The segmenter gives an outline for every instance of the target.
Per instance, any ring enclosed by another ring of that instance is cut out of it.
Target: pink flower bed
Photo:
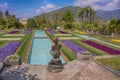
[[[85,43],[96,48],[106,52],[112,55],[115,55],[120,54],[120,50],[118,50],[104,46],[100,44],[93,42],[89,40],[85,40],[87,41],[82,41]]]
[[[7,34],[15,34],[20,31],[12,31]]]
[[[62,34],[68,34],[68,33],[60,30],[59,32]]]

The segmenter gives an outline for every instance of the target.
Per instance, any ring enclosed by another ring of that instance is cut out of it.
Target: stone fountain
[[[52,48],[50,52],[50,53],[53,57],[53,60],[52,58],[48,65],[47,69],[51,72],[61,72],[63,69],[62,63],[60,57],[61,52],[60,54],[60,52],[61,44],[58,44],[58,38],[56,38],[52,41],[56,44],[53,46],[52,47]]]

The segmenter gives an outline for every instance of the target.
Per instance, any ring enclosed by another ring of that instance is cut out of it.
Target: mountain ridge
[[[97,10],[95,11],[97,16],[100,17],[101,19],[103,19],[103,20],[110,20],[110,19],[120,19],[120,9],[112,10],[111,11]],[[46,16],[49,17],[52,14],[56,12],[65,12],[66,10],[69,10],[72,11],[75,14],[75,17],[78,17],[78,11],[83,8],[80,7],[79,6],[66,6],[50,12],[51,12],[45,13]],[[37,16],[41,16],[43,14],[37,15]],[[36,16],[35,16],[36,17]]]

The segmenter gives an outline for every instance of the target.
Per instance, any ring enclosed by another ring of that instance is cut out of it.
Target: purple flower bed
[[[23,33],[24,34],[28,34],[32,31],[30,29],[26,29]]]
[[[69,47],[72,51],[76,53],[79,52],[86,52],[87,50],[83,48],[72,42],[68,40],[63,40],[62,42],[65,46]]]
[[[114,55],[119,54],[120,54],[120,50],[116,50],[112,48],[107,47],[97,43],[87,40],[88,41],[83,41],[83,42],[96,48],[106,52],[112,55],[116,54]]]
[[[3,62],[6,57],[10,55],[15,53],[15,52],[18,48],[20,46],[21,42],[9,42],[9,43],[0,49],[0,62]]]
[[[47,30],[47,32],[51,34],[55,34],[55,32],[54,31],[50,29],[51,30]]]
[[[7,34],[15,34],[20,31],[12,31]]]
[[[62,34],[67,34],[69,33],[62,31],[58,31]]]

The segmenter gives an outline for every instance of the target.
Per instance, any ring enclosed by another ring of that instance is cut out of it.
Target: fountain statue
[[[53,60],[52,58],[48,65],[47,69],[51,72],[61,72],[63,69],[62,63],[60,59],[61,58],[59,58],[61,53],[60,52],[61,44],[58,44],[58,38],[56,38],[52,41],[56,44],[53,46],[52,47],[52,48],[50,52],[50,53],[53,57]]]

